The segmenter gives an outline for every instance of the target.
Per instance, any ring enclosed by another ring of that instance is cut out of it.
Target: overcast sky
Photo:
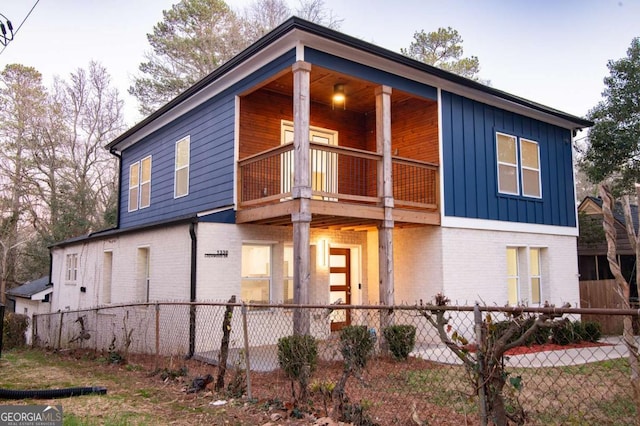
[[[325,5],[343,20],[340,31],[394,51],[409,45],[415,32],[423,29],[428,32],[438,28],[450,26],[458,30],[463,38],[465,55],[476,55],[480,60],[481,78],[490,80],[493,87],[582,117],[600,100],[608,60],[624,57],[633,37],[640,37],[640,0],[453,0],[325,0]],[[0,69],[11,62],[32,66],[42,73],[46,84],[56,75],[66,78],[70,72],[95,60],[106,67],[125,102],[126,120],[130,125],[139,120],[136,102],[127,92],[145,52],[150,49],[145,36],[162,17],[162,10],[170,8],[177,0],[40,0],[11,43],[0,54]],[[8,17],[17,29],[37,0],[13,0],[0,3],[0,13]],[[227,3],[238,10],[251,0],[231,0]],[[288,0],[294,7],[297,0]]]

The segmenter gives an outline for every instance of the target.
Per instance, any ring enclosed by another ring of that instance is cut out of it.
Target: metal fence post
[[[60,320],[58,336],[58,345],[57,350],[60,350],[61,348],[61,340],[63,324],[63,317],[64,313],[62,310],[60,313]]]
[[[160,344],[160,334],[159,336],[160,328],[160,306],[157,302],[155,305],[155,368],[157,372],[159,366]]]
[[[484,352],[486,349],[484,343],[482,317],[478,303],[476,302],[474,309],[475,336],[477,344],[477,365],[478,383],[477,381],[479,401],[478,401],[481,425],[485,426],[488,424],[486,404],[484,368]]]
[[[241,309],[243,329],[244,341],[244,348],[245,362],[247,385],[247,395],[248,399],[252,399],[251,381],[250,368],[249,343],[248,335],[247,314],[247,308],[243,301]]]

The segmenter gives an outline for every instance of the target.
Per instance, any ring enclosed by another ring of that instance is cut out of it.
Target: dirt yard
[[[63,406],[65,425],[125,425],[168,424],[185,425],[202,424],[225,425],[283,425],[288,424],[333,425],[323,420],[332,405],[317,391],[312,394],[312,405],[301,410],[295,409],[283,395],[290,395],[290,383],[279,373],[252,374],[252,394],[264,396],[258,399],[234,398],[227,391],[216,393],[211,390],[213,384],[209,384],[203,392],[185,393],[194,377],[217,373],[214,367],[195,361],[164,359],[166,367],[155,369],[153,358],[131,357],[127,363],[114,363],[107,355],[84,351],[70,351],[58,353],[35,350],[16,350],[3,353],[0,362],[0,389],[41,389],[86,386],[105,386],[108,394],[49,400],[0,400],[0,404],[43,404]],[[386,405],[390,397],[403,414],[399,415],[376,410],[380,405],[376,400],[389,389],[382,389],[364,396],[371,406],[366,408],[374,422],[383,425],[416,425],[411,417],[413,405],[428,424],[475,424],[475,418],[453,413],[447,407],[426,405],[399,394],[387,394]],[[388,378],[388,385],[393,387],[392,380],[397,369],[392,360],[376,363],[376,369],[370,373],[377,381]],[[323,376],[328,380],[334,380],[340,375],[340,365],[323,365]],[[234,382],[233,372],[227,372],[226,385]],[[417,369],[425,368],[425,361],[413,360]],[[360,401],[360,395],[352,395],[352,399]],[[318,382],[312,382],[312,388],[318,388]],[[271,394],[280,396],[264,397]]]

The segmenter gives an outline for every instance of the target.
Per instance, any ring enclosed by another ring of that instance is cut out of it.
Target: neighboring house
[[[11,289],[6,292],[8,298],[14,301],[15,305],[15,313],[29,316],[29,327],[26,333],[27,343],[31,344],[32,328],[31,328],[33,316],[35,314],[49,313],[51,306],[51,297],[53,290],[48,275],[35,280],[27,282],[22,285],[15,288]]]
[[[142,301],[179,300],[227,300],[232,295],[249,302],[348,303],[352,304],[425,302],[441,291],[455,303],[518,304],[575,303],[579,300],[576,238],[578,234],[571,147],[573,133],[593,123],[416,61],[352,37],[293,17],[109,144],[108,149],[120,159],[119,215],[117,228],[62,242],[52,247],[53,310]],[[335,310],[332,319],[334,329],[350,322],[348,311]]]
[[[620,308],[624,307],[622,300],[607,259],[607,243],[603,227],[602,199],[595,197],[587,197],[578,205],[580,234],[578,241],[578,246],[580,297],[581,306],[588,308]],[[623,275],[630,285],[630,302],[632,307],[636,306],[638,299],[636,280],[636,259],[635,252],[631,245],[626,229],[626,221],[621,203],[616,203],[613,209],[616,232],[616,255]],[[592,320],[600,322],[605,334],[621,334],[623,326],[623,317],[585,315],[582,320]],[[637,205],[631,205],[631,213],[634,229],[638,231],[638,209]]]
[[[578,207],[580,219],[580,236],[578,240],[578,252],[580,281],[609,281],[614,279],[607,260],[607,244],[602,224],[603,219],[602,200],[596,197],[586,197]],[[621,267],[621,271],[627,282],[631,283],[632,297],[637,297],[636,278],[636,261],[635,252],[630,243],[626,229],[626,221],[621,203],[617,203],[613,210],[617,234],[616,247],[616,253]],[[634,229],[638,231],[638,208],[635,204],[630,206]]]

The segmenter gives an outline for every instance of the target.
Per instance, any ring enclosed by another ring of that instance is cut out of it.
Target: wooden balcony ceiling
[[[319,67],[313,65],[310,77],[310,87],[311,101],[331,106],[334,87],[337,84],[343,84],[346,98],[346,109],[361,113],[370,113],[375,111],[375,90],[378,84]],[[293,73],[287,72],[262,87],[262,89],[271,91],[288,96],[292,96],[293,92]],[[413,96],[400,91],[394,90],[392,96],[392,102],[401,102]]]

